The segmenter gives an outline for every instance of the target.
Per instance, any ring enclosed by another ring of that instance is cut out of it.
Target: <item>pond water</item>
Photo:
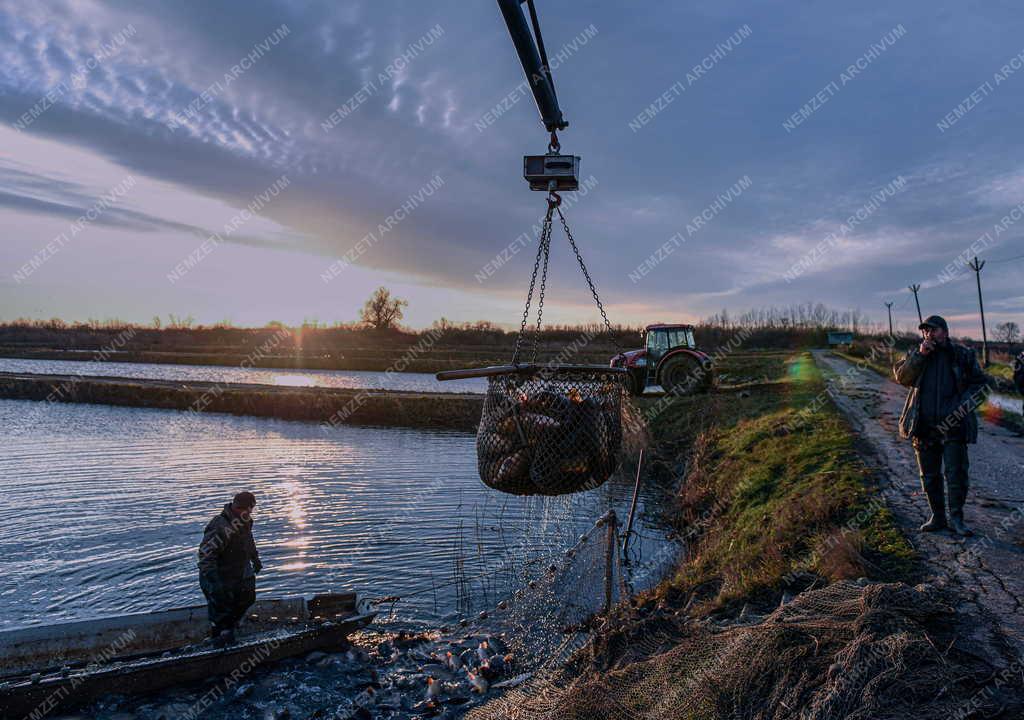
[[[593,491],[559,498],[524,498],[500,494],[483,486],[477,476],[474,437],[471,433],[343,426],[326,433],[316,424],[214,414],[191,416],[177,411],[0,400],[0,629],[121,613],[202,604],[194,556],[205,524],[238,489],[251,489],[257,496],[255,535],[266,567],[259,578],[259,594],[277,596],[354,588],[373,597],[400,595],[395,617],[404,622],[436,623],[492,606],[522,579],[523,565],[569,547],[611,506],[625,518],[632,491],[632,479],[622,476]],[[654,501],[642,494],[639,518],[640,541],[632,546],[641,559],[664,547],[664,534],[643,510]]]
[[[988,403],[1002,411],[1020,414],[1022,411],[1022,398],[994,392],[989,394],[987,399]]]
[[[482,378],[439,382],[432,373],[391,373],[372,371],[350,371],[242,368],[235,366],[190,365],[6,358],[0,358],[0,372],[117,377],[182,381],[260,384],[299,387],[318,387],[460,393],[483,393],[486,389],[486,381]]]

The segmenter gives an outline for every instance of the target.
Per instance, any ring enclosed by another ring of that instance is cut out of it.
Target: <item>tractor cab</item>
[[[682,347],[696,349],[693,326],[683,325],[651,325],[646,328],[643,334],[645,335],[646,356],[648,364],[657,362],[668,352],[673,349]]]
[[[646,327],[642,334],[645,347],[624,352],[613,357],[610,364],[614,367],[625,367],[629,372],[628,388],[635,395],[641,395],[648,386],[660,386],[667,392],[675,394],[688,394],[707,390],[713,383],[713,370],[710,357],[696,347],[693,325],[675,324],[654,324]]]

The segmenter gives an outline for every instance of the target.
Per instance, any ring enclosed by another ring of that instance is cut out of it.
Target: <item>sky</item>
[[[73,0],[0,2],[0,317],[149,320],[170,315],[242,324],[354,321],[364,300],[380,284],[409,301],[404,323],[422,328],[439,318],[518,325],[536,249],[535,229],[546,203],[522,178],[522,155],[545,153],[548,140],[496,3],[440,0],[182,2]],[[566,216],[613,323],[688,322],[718,312],[816,301],[883,320],[890,300],[900,328],[917,324],[910,283],[920,283],[922,311],[946,315],[955,334],[979,334],[975,279],[965,261],[980,256],[988,325],[1024,318],[1024,159],[1020,132],[1024,119],[1024,44],[1019,6],[1010,2],[969,3],[660,2],[638,4],[536,1],[560,102],[570,127],[561,134],[562,150],[579,155],[586,194],[566,194]],[[548,322],[593,322],[599,317],[565,237],[556,229],[544,316]]]

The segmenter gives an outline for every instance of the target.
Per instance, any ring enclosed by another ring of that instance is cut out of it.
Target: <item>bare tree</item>
[[[408,301],[391,297],[390,291],[381,285],[366,302],[361,311],[360,318],[362,322],[366,323],[379,330],[391,328],[404,317],[403,308],[408,307]]]
[[[1011,344],[1016,343],[1020,337],[1020,327],[1016,322],[1010,321],[996,325],[995,330],[996,337],[999,341]]]

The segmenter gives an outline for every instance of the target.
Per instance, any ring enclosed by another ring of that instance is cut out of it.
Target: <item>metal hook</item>
[[[548,147],[548,151],[554,153],[559,152],[561,147],[557,135],[556,131],[551,131],[550,139]]]

